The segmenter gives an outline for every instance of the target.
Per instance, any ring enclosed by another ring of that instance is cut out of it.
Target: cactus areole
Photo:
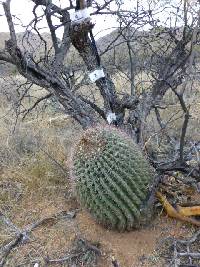
[[[73,149],[72,158],[72,173],[74,181],[76,194],[82,206],[86,207],[94,218],[98,222],[108,228],[120,231],[130,230],[136,228],[148,223],[152,218],[152,205],[148,205],[154,177],[153,172],[147,161],[142,154],[139,147],[135,144],[133,140],[119,130],[111,127],[94,127],[85,131]]]

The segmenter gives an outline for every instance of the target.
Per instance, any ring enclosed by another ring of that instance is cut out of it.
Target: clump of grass
[[[76,238],[73,243],[72,248],[69,254],[74,255],[76,256],[72,257],[71,257],[67,263],[69,267],[71,266],[75,266],[79,267],[83,266],[88,267],[96,267],[98,262],[98,258],[100,257],[101,253],[98,247],[99,247],[99,244],[93,244],[88,241],[81,238]]]
[[[8,114],[1,122],[0,133],[0,188],[1,192],[0,197],[0,210],[3,210],[9,217],[14,218],[19,213],[25,215],[25,210],[30,208],[34,209],[34,205],[51,201],[53,207],[61,198],[65,198],[68,191],[68,171],[66,162],[68,158],[71,145],[73,141],[74,132],[81,130],[69,117],[61,115],[54,118],[50,117],[50,115],[47,111],[35,119],[27,120],[23,122],[18,121],[13,132],[14,121],[11,115]],[[2,102],[1,109],[4,115],[6,106]],[[23,221],[21,217],[19,221]],[[33,205],[31,206],[31,201]]]
[[[0,177],[0,211],[18,227],[22,229],[29,224],[62,210],[68,210],[69,204],[68,205],[70,195],[68,183],[69,174],[66,162],[69,155],[70,147],[73,140],[73,135],[77,126],[70,120],[53,123],[49,123],[49,118],[47,113],[46,118],[42,120],[38,119],[37,122],[24,122],[19,125],[15,132],[11,134],[8,124],[4,122],[4,127],[0,129],[0,156],[2,159],[0,166],[1,170]],[[52,252],[52,242],[56,242],[57,238],[59,238],[56,250],[60,251],[60,240],[63,239],[63,247],[67,247],[67,237],[63,234],[64,228],[62,227],[50,232],[46,237],[42,231],[41,243],[35,245],[37,251],[43,248],[44,253]],[[12,252],[6,266],[15,266],[16,256],[20,263],[24,262],[25,266],[30,265],[29,257],[31,253],[31,247],[25,247],[23,251],[17,249]],[[0,244],[6,244],[12,237],[10,232],[5,232],[5,226],[0,227]]]

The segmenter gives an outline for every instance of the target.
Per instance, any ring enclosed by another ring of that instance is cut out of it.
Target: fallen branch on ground
[[[183,266],[192,266],[197,267],[199,266],[199,262],[197,265],[193,260],[200,259],[200,253],[198,250],[198,243],[197,246],[197,251],[195,252],[191,251],[191,245],[194,251],[194,247],[195,243],[196,242],[200,241],[200,230],[198,230],[190,239],[186,240],[180,240],[178,239],[174,240],[173,244],[174,250],[174,255],[170,266],[176,267]],[[181,260],[186,258],[189,263],[181,263]]]
[[[21,245],[25,243],[29,240],[29,236],[30,232],[39,227],[45,224],[51,223],[54,224],[59,220],[64,219],[71,219],[75,218],[78,209],[69,212],[67,211],[62,211],[53,215],[49,217],[44,218],[38,221],[27,226],[22,230],[20,229],[11,222],[9,218],[7,218],[1,211],[0,214],[0,222],[12,229],[15,233],[15,237],[8,243],[4,246],[0,248],[0,255],[2,254],[1,258],[0,259],[0,267],[3,267],[6,262],[6,260],[11,251],[19,245]]]
[[[98,245],[94,244],[87,240],[81,237],[79,237],[74,240],[72,248],[68,253],[68,254],[61,258],[56,259],[52,259],[46,258],[45,261],[48,265],[60,263],[62,264],[66,262],[71,266],[90,266],[95,267],[97,264],[97,260],[100,255],[101,257],[101,251],[98,247]],[[119,267],[119,264],[114,266]]]

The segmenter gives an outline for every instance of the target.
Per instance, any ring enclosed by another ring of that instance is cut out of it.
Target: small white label
[[[96,69],[96,70],[92,72],[89,74],[89,79],[90,77],[91,82],[94,82],[99,79],[105,77],[105,75],[103,69]]]
[[[108,123],[110,124],[114,121],[116,121],[116,114],[111,112],[109,114],[108,112],[107,119]]]
[[[80,10],[71,12],[70,14],[70,18],[72,22],[79,23],[89,18],[90,18],[90,14],[88,8],[87,8]]]

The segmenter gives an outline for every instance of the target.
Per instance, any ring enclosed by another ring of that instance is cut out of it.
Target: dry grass
[[[62,210],[74,209],[75,207],[71,200],[69,207],[70,192],[68,168],[66,163],[70,148],[74,140],[73,135],[79,128],[68,118],[51,120],[43,118],[39,120],[21,124],[17,131],[11,135],[7,131],[6,127],[1,127],[0,137],[2,141],[0,144],[2,160],[1,164],[0,185],[1,192],[0,197],[0,210],[18,227],[22,229],[27,225],[49,216]],[[17,248],[13,250],[5,266],[31,266],[35,259],[40,260],[46,256],[57,257],[65,253],[74,235],[69,234],[71,221],[62,221],[57,224],[50,227],[47,225],[34,231],[34,236],[31,235],[31,240],[30,245]],[[0,226],[0,245],[5,244],[13,236],[13,232],[8,229],[5,232],[5,226]],[[72,224],[71,229],[75,228]]]

